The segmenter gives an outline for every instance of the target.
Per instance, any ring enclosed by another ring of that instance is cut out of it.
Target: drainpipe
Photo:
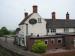
[[[24,23],[26,26],[26,37],[25,35],[26,38],[24,40],[24,45],[25,47],[25,42],[27,46],[27,42],[28,30],[28,24]]]
[[[26,37],[28,34],[28,24],[26,24]]]

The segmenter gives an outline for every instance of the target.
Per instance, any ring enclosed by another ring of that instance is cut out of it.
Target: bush
[[[32,49],[32,51],[36,53],[44,53],[46,51],[47,47],[47,46],[44,42],[43,40],[38,40],[33,44]]]

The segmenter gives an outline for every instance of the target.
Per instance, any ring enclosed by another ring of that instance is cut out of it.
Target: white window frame
[[[51,29],[51,33],[56,33],[56,29]]]
[[[64,28],[64,32],[67,33],[69,32],[69,28]]]
[[[41,23],[41,18],[38,18],[38,23]]]

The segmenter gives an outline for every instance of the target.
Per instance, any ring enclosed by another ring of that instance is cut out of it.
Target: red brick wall
[[[32,46],[34,42],[34,39],[27,38],[27,49],[30,50],[32,49]]]
[[[52,49],[61,48],[62,47],[62,43],[60,44],[57,43],[57,39],[59,38],[54,38],[55,42],[53,44],[51,43],[51,39],[53,39],[53,38],[49,38],[48,45],[48,49]]]
[[[42,39],[42,40],[48,40],[48,49],[56,49],[56,48],[63,48],[63,44],[65,44],[66,43],[66,45],[65,48],[69,49],[68,48],[71,49],[71,48],[74,48],[74,43],[73,42],[74,42],[74,38],[75,38],[75,36],[74,35],[68,35],[68,36],[66,36],[64,38],[66,42],[65,43],[62,37],[59,37],[59,38],[62,38],[62,43],[60,44],[57,43],[57,39],[58,39],[58,37],[52,38],[51,37],[40,38],[39,36],[38,38],[31,38],[31,37],[27,37],[27,48],[28,48],[28,50],[31,50],[32,49],[32,45],[35,43],[35,40]],[[51,43],[51,39],[54,39],[55,41],[54,44]],[[69,41],[69,44],[68,41]],[[67,43],[66,43],[67,42]]]
[[[62,42],[61,44],[57,44],[57,39],[59,38],[39,38],[41,37],[37,38],[29,38],[28,36],[27,43],[28,50],[31,50],[32,49],[32,45],[36,42],[34,41],[39,39],[44,40],[48,40],[48,44],[46,45],[48,45],[48,49],[52,49],[61,48],[62,46]],[[54,39],[55,40],[54,44],[51,43],[51,39]]]
[[[70,36],[65,36],[65,38],[66,42],[65,43],[67,42],[66,47],[67,48],[71,48],[69,49],[74,48],[74,40],[75,36],[73,35],[68,35]]]

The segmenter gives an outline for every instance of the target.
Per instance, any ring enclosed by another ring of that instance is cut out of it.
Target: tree
[[[0,31],[2,35],[9,35],[10,33],[6,27],[2,27]]]
[[[34,43],[32,47],[32,51],[36,53],[44,53],[46,51],[47,47],[47,46],[44,42],[43,40],[36,40],[36,42]]]
[[[0,29],[0,37],[4,36],[3,35],[3,33]]]
[[[14,29],[13,31],[9,31],[10,33],[10,35],[15,35],[16,33]]]

